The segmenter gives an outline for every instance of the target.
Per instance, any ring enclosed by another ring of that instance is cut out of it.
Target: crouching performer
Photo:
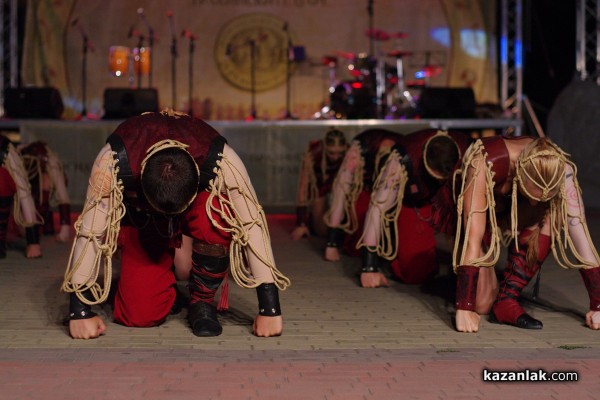
[[[48,235],[55,234],[55,239],[60,242],[65,242],[69,240],[71,222],[70,211],[70,201],[67,189],[66,179],[61,162],[55,152],[51,150],[47,144],[39,141],[18,147],[19,152],[22,156],[24,165],[28,173],[28,177],[32,190],[33,197],[37,211],[44,219],[44,224],[41,230],[43,234]],[[58,206],[59,222],[59,230],[55,233],[53,213],[51,207],[53,199]]]
[[[62,287],[63,291],[70,293],[69,330],[72,338],[97,338],[107,328],[101,318],[92,311],[91,306],[107,300],[111,281],[112,257],[117,247],[121,250],[121,264],[113,311],[114,321],[127,326],[146,327],[161,324],[175,307],[177,278],[189,280],[189,299],[188,320],[193,333],[198,336],[217,336],[223,332],[213,302],[216,291],[229,273],[240,287],[256,288],[259,308],[253,327],[254,335],[266,337],[281,335],[283,327],[278,291],[287,288],[291,282],[277,270],[274,262],[266,219],[242,162],[223,137],[203,121],[169,110],[158,113],[147,113],[123,122],[108,139],[93,165],[84,210],[75,224],[76,235]]]
[[[520,306],[518,300],[523,289],[537,273],[551,251],[561,267],[579,269],[590,298],[590,309],[586,316],[586,324],[593,329],[600,329],[600,259],[588,232],[580,188],[576,178],[576,167],[559,147],[546,138],[519,137],[513,138],[498,136],[478,140],[471,146],[463,159],[461,192],[457,198],[458,217],[453,262],[457,276],[456,299],[456,330],[463,332],[478,332],[480,315],[488,314],[491,322],[504,323],[527,329],[542,329],[542,322],[530,316]],[[502,280],[498,286],[494,269],[499,257],[501,243],[511,242]]]
[[[31,187],[29,183],[22,159],[10,140],[4,136],[0,134],[0,259],[6,257],[6,244],[11,207],[14,220],[19,227],[24,228],[27,243],[25,254],[27,258],[38,258],[42,255],[38,231],[36,225],[43,223],[43,219],[36,211],[31,192]]]
[[[407,284],[421,284],[433,277],[438,270],[435,230],[432,223],[433,215],[432,199],[441,191],[452,187],[444,184],[459,165],[459,160],[466,150],[470,142],[469,136],[461,132],[451,132],[428,129],[412,133],[403,137],[402,144],[394,146],[374,184],[369,207],[365,220],[363,233],[356,246],[362,250],[361,286],[369,288],[388,286],[388,281],[380,270],[381,265],[389,262],[392,275],[396,279]],[[451,207],[449,203],[444,207]]]
[[[357,256],[356,244],[363,228],[365,215],[368,208],[371,190],[378,172],[385,161],[385,157],[390,153],[393,146],[401,141],[402,135],[383,129],[369,129],[354,137],[349,148],[346,153],[333,183],[331,204],[324,217],[324,221],[328,228],[327,233],[327,240],[324,259],[328,261],[340,261],[340,248],[344,248],[350,255]]]

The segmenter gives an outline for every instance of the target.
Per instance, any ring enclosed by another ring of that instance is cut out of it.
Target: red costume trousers
[[[115,322],[128,326],[143,327],[155,326],[163,322],[169,314],[174,303],[176,295],[175,288],[176,280],[172,270],[174,253],[174,249],[170,247],[170,240],[164,237],[164,232],[158,233],[151,221],[143,230],[130,226],[122,226],[119,237],[119,244],[121,251],[121,265],[119,282],[115,299],[113,313]],[[228,246],[230,242],[230,235],[215,228],[207,216],[205,207],[209,193],[200,192],[188,211],[182,216],[182,229],[184,234],[191,236],[195,240],[211,244],[218,244]],[[227,226],[221,219],[214,215],[212,216],[223,226]]]
[[[431,218],[432,210],[432,206],[428,204],[417,209],[403,205],[397,221],[398,231],[398,250],[396,259],[392,260],[391,265],[392,273],[401,281],[408,284],[421,284],[431,277],[437,272],[438,266],[436,250],[436,246],[435,231],[427,221]]]

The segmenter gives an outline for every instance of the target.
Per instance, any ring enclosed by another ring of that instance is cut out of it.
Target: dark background
[[[529,98],[536,114],[542,126],[546,128],[548,114],[556,98],[563,89],[576,78],[575,52],[576,46],[576,16],[575,1],[569,0],[524,0],[523,5],[524,78],[523,91]]]

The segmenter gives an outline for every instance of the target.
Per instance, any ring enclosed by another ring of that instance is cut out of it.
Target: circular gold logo
[[[252,90],[252,82],[254,74],[254,84],[256,92],[265,91],[277,87],[285,82],[287,73],[288,35],[285,21],[268,14],[248,14],[233,19],[226,24],[219,33],[215,44],[215,57],[219,71],[228,82],[240,89],[250,91]],[[290,64],[290,75],[293,71],[293,64]]]

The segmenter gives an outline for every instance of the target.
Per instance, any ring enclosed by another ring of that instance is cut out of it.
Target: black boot
[[[13,198],[10,196],[0,197],[0,259],[6,258],[6,242],[8,227],[8,221]]]
[[[220,246],[194,243],[193,248],[192,261],[193,265],[189,283],[190,295],[190,303],[188,313],[188,320],[195,336],[219,336],[222,332],[222,328],[218,320],[216,307],[212,304],[216,293],[227,273],[229,265],[229,258],[225,248]]]

